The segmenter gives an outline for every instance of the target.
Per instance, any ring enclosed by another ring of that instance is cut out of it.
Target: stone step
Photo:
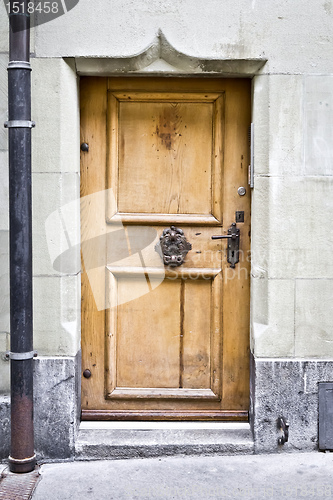
[[[155,457],[183,455],[220,455],[253,454],[254,450],[253,439],[249,424],[244,423],[164,422],[82,422],[77,436],[75,450],[75,460],[96,460]]]

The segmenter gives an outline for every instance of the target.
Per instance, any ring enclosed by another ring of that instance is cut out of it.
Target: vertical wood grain
[[[95,193],[105,190],[106,127],[106,96],[107,80],[103,78],[81,78],[81,132],[80,141],[88,143],[90,152],[81,152],[81,244],[87,247],[82,253],[99,253],[104,262],[106,249],[102,238],[105,232],[105,213],[98,203],[91,203],[89,197]],[[82,332],[82,370],[89,369],[92,374],[90,379],[82,378],[82,408],[99,408],[104,390],[104,358],[105,310],[97,308],[88,275],[94,271],[85,267],[85,263],[83,260],[81,277],[82,289],[81,324]],[[91,279],[97,279],[97,285],[105,289],[105,273],[103,269],[97,276],[92,275]],[[97,238],[95,244],[88,245],[93,238]],[[100,390],[96,391],[97,386]]]

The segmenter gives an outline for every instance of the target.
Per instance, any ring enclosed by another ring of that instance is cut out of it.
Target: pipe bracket
[[[7,70],[16,69],[25,69],[31,71],[32,69],[30,63],[26,61],[10,61],[7,67]]]
[[[4,127],[7,128],[33,128],[35,127],[35,123],[34,121],[24,120],[10,120],[12,121],[7,121],[4,123]]]
[[[37,357],[37,351],[35,350],[33,351],[18,353],[10,352],[10,351],[6,353],[6,357],[7,359],[18,360],[24,360],[31,359],[35,357]]]

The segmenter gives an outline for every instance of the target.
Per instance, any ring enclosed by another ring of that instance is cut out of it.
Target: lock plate
[[[227,260],[230,265],[231,268],[235,268],[235,266],[239,261],[239,246],[240,234],[240,230],[237,228],[235,223],[232,223],[228,230],[228,235],[232,236],[228,238],[227,255]]]
[[[236,223],[243,223],[244,221],[244,211],[236,211],[235,214],[235,219]]]
[[[235,266],[239,261],[239,255],[240,235],[240,231],[237,227],[234,221],[229,228],[227,235],[215,235],[211,237],[213,240],[218,239],[228,239],[227,254],[227,260],[231,268],[235,268]]]

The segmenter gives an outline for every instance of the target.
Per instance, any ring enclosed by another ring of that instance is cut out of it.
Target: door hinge
[[[248,169],[248,183],[251,189],[252,188],[254,187],[254,125],[252,122],[251,124],[248,131],[248,135],[250,151],[250,163]]]

